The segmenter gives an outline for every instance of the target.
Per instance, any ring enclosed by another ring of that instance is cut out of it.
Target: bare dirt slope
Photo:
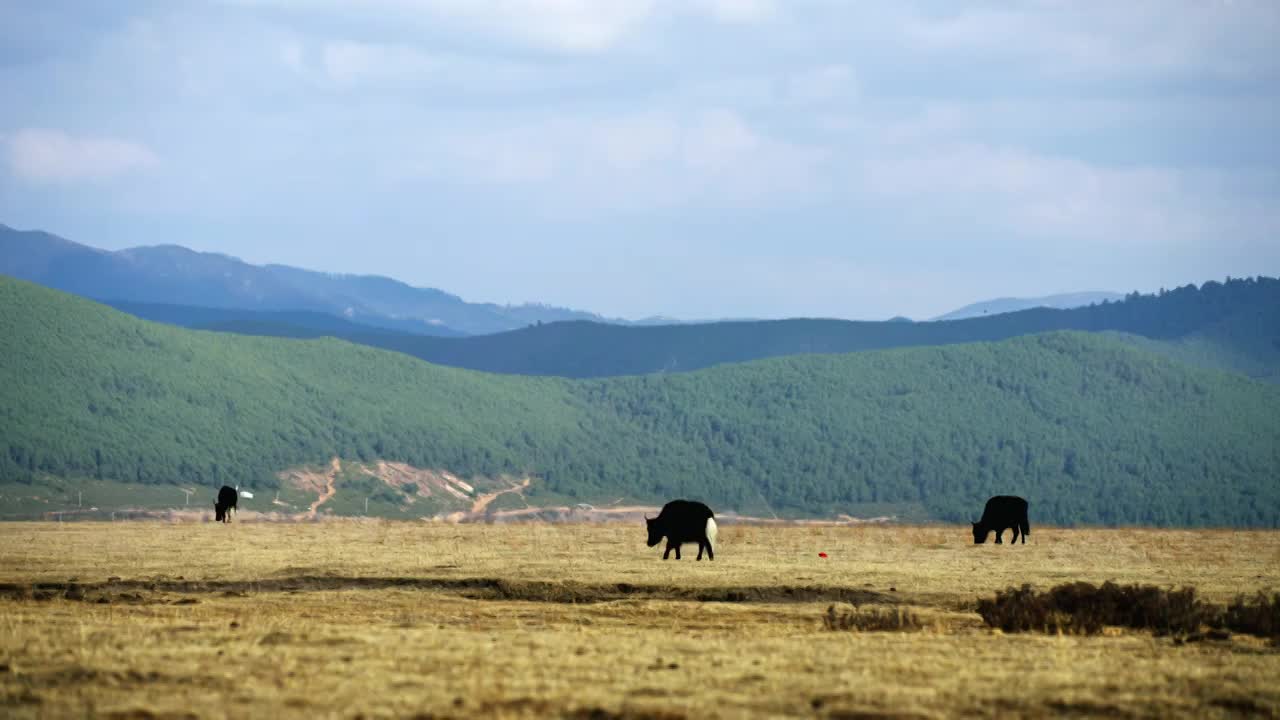
[[[336,492],[336,478],[342,470],[341,460],[335,456],[324,469],[294,468],[280,473],[276,476],[284,483],[303,492],[315,493],[317,498],[301,516],[314,520],[320,507],[334,496]]]
[[[377,479],[392,487],[401,488],[412,486],[415,492],[406,501],[411,503],[415,501],[414,495],[425,497],[441,496],[457,503],[471,503],[476,490],[471,484],[444,470],[417,468],[404,463],[380,461],[370,464],[360,464],[356,466],[360,473]]]
[[[316,495],[316,499],[299,517],[303,519],[316,519],[321,507],[341,491],[340,477],[364,476],[404,492],[400,497],[405,505],[411,506],[426,498],[433,499],[432,507],[444,509],[438,515],[443,517],[451,513],[462,513],[459,518],[465,517],[467,513],[483,514],[488,505],[500,495],[513,492],[520,493],[531,484],[529,477],[520,482],[505,478],[481,481],[498,487],[494,491],[477,494],[477,487],[447,470],[415,467],[405,463],[384,461],[368,462],[344,462],[335,456],[325,468],[305,467],[292,468],[277,474],[278,479],[288,487]]]

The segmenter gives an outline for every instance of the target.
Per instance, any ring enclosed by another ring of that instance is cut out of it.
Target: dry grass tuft
[[[1200,631],[1207,626],[1212,631],[1208,637],[1225,637],[1224,630],[1280,640],[1280,592],[1270,597],[1260,591],[1251,603],[1241,596],[1225,608],[1197,599],[1195,587],[1168,590],[1148,585],[1120,585],[1108,582],[1099,587],[1085,582],[1061,584],[1042,594],[1028,585],[996,593],[995,599],[979,599],[978,612],[986,624],[1006,632],[1037,632],[1088,635],[1097,635],[1107,626],[1153,631],[1157,635],[1205,637]]]
[[[1218,608],[1197,599],[1195,589],[1168,590],[1148,585],[1118,585],[1107,581],[1100,588],[1084,581],[1059,585],[1044,593],[1036,591],[1029,585],[998,592],[994,599],[981,599],[978,604],[978,612],[987,624],[1007,632],[1038,632],[1093,635],[1110,626],[1153,631],[1158,635],[1183,635],[1196,632],[1204,625],[1217,625]]]
[[[1275,593],[1269,598],[1265,593],[1259,592],[1251,605],[1242,595],[1228,606],[1222,616],[1222,625],[1229,630],[1272,639],[1275,643],[1280,644],[1280,593]]]
[[[822,619],[825,629],[836,631],[854,630],[863,632],[874,631],[916,631],[922,629],[923,625],[917,615],[909,609],[898,607],[875,608],[865,609],[854,606],[852,610],[838,612],[835,606],[831,604]]]

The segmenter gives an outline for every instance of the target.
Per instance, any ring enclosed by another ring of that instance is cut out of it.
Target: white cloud
[[[327,15],[333,18],[358,18],[362,23],[377,22],[437,29],[442,25],[466,32],[483,34],[534,47],[568,53],[595,53],[610,50],[646,25],[660,18],[681,15],[701,16],[726,24],[759,24],[773,20],[780,15],[777,0],[369,0],[356,4],[335,0],[317,0],[306,9],[311,16]],[[287,0],[223,0],[231,4],[246,6],[277,6],[300,12],[302,8]]]
[[[343,0],[318,0],[305,9],[310,16],[325,15],[335,19],[358,18],[362,23],[383,22],[395,25],[437,28],[440,24],[451,25],[456,29],[492,35],[537,47],[564,52],[594,52],[609,49],[629,32],[650,19],[661,0],[366,0],[360,3],[350,3]],[[223,0],[230,4],[246,6],[275,6],[302,13],[304,9],[289,0]]]
[[[34,183],[68,183],[103,180],[152,168],[159,164],[157,155],[144,145],[116,138],[76,137],[58,130],[28,128],[20,130],[6,138],[10,170],[19,179]]]
[[[736,206],[796,197],[813,189],[824,154],[818,150],[786,142],[762,133],[737,114],[723,108],[686,113],[659,111],[592,117],[558,117],[529,121],[510,128],[456,132],[423,140],[406,176],[445,181],[521,187],[521,194],[543,209],[558,214],[589,215],[614,211],[645,211],[688,204]]]
[[[486,2],[471,0],[421,0],[406,4],[424,9],[437,16],[457,21],[465,25],[562,51],[599,51],[613,46],[628,32],[649,18],[656,5],[655,0],[490,0]]]
[[[280,43],[278,48],[280,61],[288,68],[297,73],[301,73],[305,72],[305,66],[304,49],[301,43],[291,38]]]
[[[1045,2],[959,10],[942,16],[918,14],[903,18],[899,30],[902,38],[912,49],[939,52],[969,61],[994,58],[1034,64],[1038,69],[1058,75],[1099,74],[1118,78],[1194,72],[1228,76],[1250,75],[1280,66],[1272,40],[1280,30],[1280,5],[1264,0],[1205,2],[1181,0],[1133,0],[1121,3]]]
[[[1243,215],[1244,205],[1231,195],[1242,187],[1217,173],[1156,167],[1112,167],[1010,147],[942,142],[911,147],[889,145],[861,164],[856,192],[896,204],[920,218],[954,228],[993,228],[1015,241],[1069,242],[1080,246],[1157,249],[1227,240],[1230,234],[1253,235],[1261,228],[1279,229],[1280,213],[1257,207]]]
[[[773,0],[691,0],[690,4],[696,9],[708,14],[714,19],[722,22],[733,23],[758,23],[773,19],[778,12],[777,3]]]
[[[431,75],[443,65],[440,60],[408,47],[392,45],[351,42],[331,42],[325,44],[322,51],[322,62],[327,78],[339,85],[346,86],[360,84],[370,81],[388,81],[409,80]]]
[[[849,99],[857,94],[857,83],[852,69],[846,64],[831,64],[792,73],[785,79],[784,96],[788,101],[803,104],[818,104],[827,103],[840,99]]]

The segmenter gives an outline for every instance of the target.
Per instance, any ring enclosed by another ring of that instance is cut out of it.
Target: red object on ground
[[[827,553],[823,552],[821,552],[817,555],[821,558],[826,558],[828,557]]]

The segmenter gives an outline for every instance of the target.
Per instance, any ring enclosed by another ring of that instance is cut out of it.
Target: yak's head
[[[648,534],[647,546],[653,547],[660,543],[665,533],[660,524],[655,523],[659,518],[652,519],[645,517]]]
[[[975,544],[982,544],[985,542],[988,532],[986,528],[980,525],[980,523],[974,522],[972,525],[972,529],[974,541]]]
[[[223,522],[225,515],[225,511],[222,505],[218,503],[215,503],[215,522]]]

